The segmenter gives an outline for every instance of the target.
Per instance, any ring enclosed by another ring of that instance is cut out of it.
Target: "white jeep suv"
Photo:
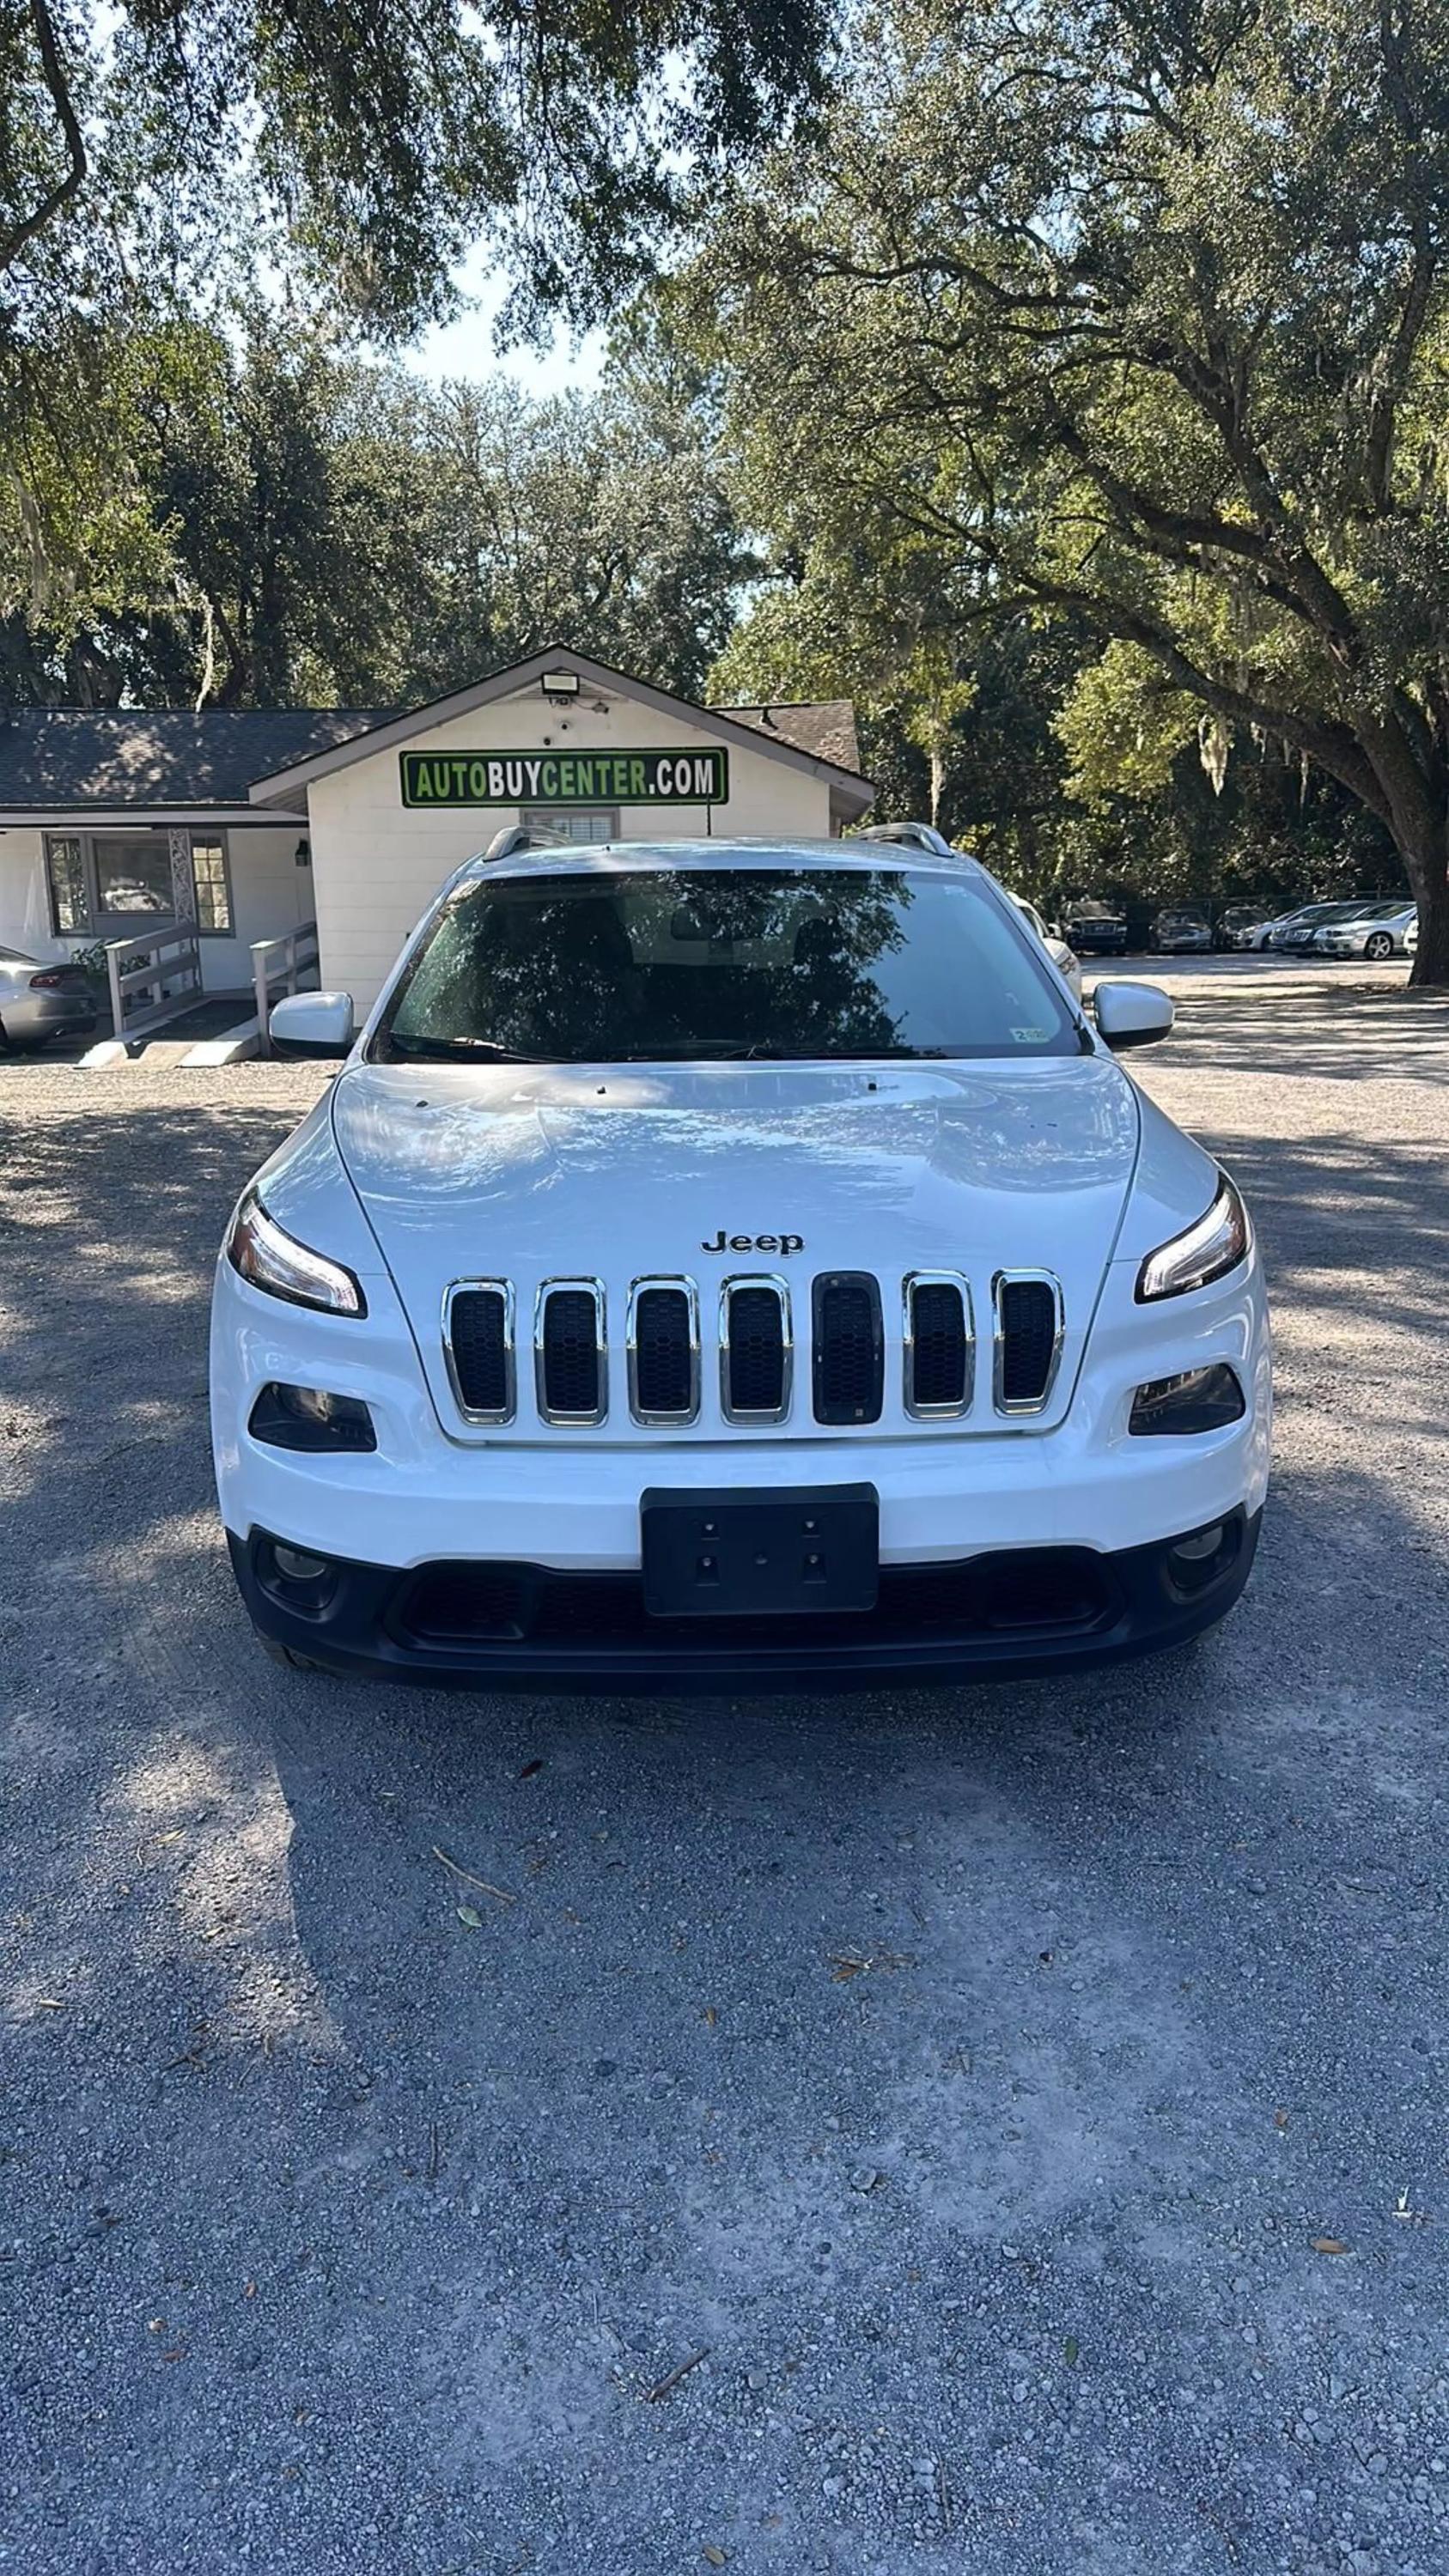
[[[1112,1051],[1167,1034],[1172,1005],[1150,986],[1103,982],[1089,1023],[1003,890],[972,860],[860,841],[548,846],[516,830],[458,871],[417,930],[328,1093],[255,1178],[231,1219],[217,1272],[211,1345],[214,1452],[222,1516],[246,1609],[272,1652],[300,1665],[486,1688],[756,1689],[1035,1672],[1178,1643],[1222,1616],[1248,1577],[1268,1478],[1270,1367],[1266,1296],[1250,1227],[1233,1182],[1123,1074]],[[277,1006],[274,1034],[348,1043],[349,997],[305,994]]]

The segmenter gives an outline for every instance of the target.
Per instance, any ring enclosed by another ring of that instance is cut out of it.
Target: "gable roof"
[[[27,708],[0,710],[0,812],[68,812],[83,809],[247,809],[250,784],[258,775],[339,743],[378,724],[378,712],[353,710],[104,710]]]
[[[784,718],[826,711],[802,709],[709,709],[603,664],[564,645],[552,645],[434,702],[377,720],[370,730],[303,754],[267,775],[254,774],[250,793],[254,805],[291,804],[312,783],[379,751],[401,747],[419,735],[521,690],[553,668],[573,670],[584,684],[628,699],[656,713],[685,718],[701,733],[829,779],[833,797],[846,819],[857,819],[873,802],[874,788],[853,766],[788,735]],[[850,719],[850,748],[854,755],[853,713]]]
[[[859,775],[859,759],[854,706],[848,699],[816,703],[792,702],[733,706],[713,710],[767,734],[775,735],[827,763]]]

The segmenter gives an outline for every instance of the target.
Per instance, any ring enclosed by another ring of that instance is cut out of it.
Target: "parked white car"
[[[1080,1004],[1082,998],[1082,973],[1080,961],[1065,939],[1047,922],[1030,901],[1008,889],[1009,896],[1040,940],[1052,962]]]
[[[1337,958],[1358,957],[1377,962],[1408,954],[1408,936],[1417,923],[1416,903],[1394,899],[1366,904],[1346,918],[1328,920],[1312,934],[1312,952]]]
[[[1128,1079],[1115,1053],[1166,1036],[1173,1005],[1151,985],[1105,980],[1086,1019],[1001,888],[970,859],[856,841],[545,846],[516,830],[457,872],[417,930],[327,1094],[249,1185],[225,1232],[212,1313],[212,1423],[220,1509],[245,1606],[270,1651],[293,1664],[491,1688],[765,1689],[1042,1671],[1174,1645],[1222,1617],[1249,1575],[1267,1485],[1271,1405],[1268,1307],[1249,1221],[1233,1182]],[[277,1043],[349,1044],[351,998],[303,993],[272,1012]]]

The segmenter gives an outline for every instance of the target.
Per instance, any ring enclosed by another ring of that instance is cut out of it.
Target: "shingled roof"
[[[799,702],[722,706],[713,710],[849,771],[860,771],[854,707],[848,699],[815,703]]]
[[[148,808],[246,808],[251,780],[353,736],[383,720],[385,712],[349,710],[100,710],[28,709],[0,710],[0,811]]]
[[[377,727],[409,728],[424,722],[436,709],[236,710],[0,709],[0,813],[21,814],[146,811],[154,813],[247,810],[256,784],[278,778],[279,802],[302,807],[306,782],[288,775],[301,765],[325,757]],[[697,711],[749,729],[778,747],[859,776],[854,710],[848,701],[724,707]],[[688,704],[572,654],[578,668],[622,683],[643,701],[672,709]],[[461,698],[494,694],[550,658],[540,654],[461,694]]]

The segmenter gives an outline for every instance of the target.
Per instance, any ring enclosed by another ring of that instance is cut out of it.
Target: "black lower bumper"
[[[238,1583],[257,1631],[297,1656],[335,1673],[475,1689],[573,1693],[802,1692],[1032,1676],[1097,1665],[1182,1644],[1220,1619],[1238,1597],[1252,1567],[1261,1516],[1240,1509],[1224,1517],[1216,1549],[1183,1556],[1199,1532],[1114,1554],[1073,1547],[996,1551],[945,1564],[883,1568],[876,1608],[830,1615],[671,1619],[648,1613],[639,1572],[563,1574],[541,1567],[449,1560],[406,1571],[329,1559],[322,1574],[289,1581],[277,1568],[268,1534],[227,1535]]]

